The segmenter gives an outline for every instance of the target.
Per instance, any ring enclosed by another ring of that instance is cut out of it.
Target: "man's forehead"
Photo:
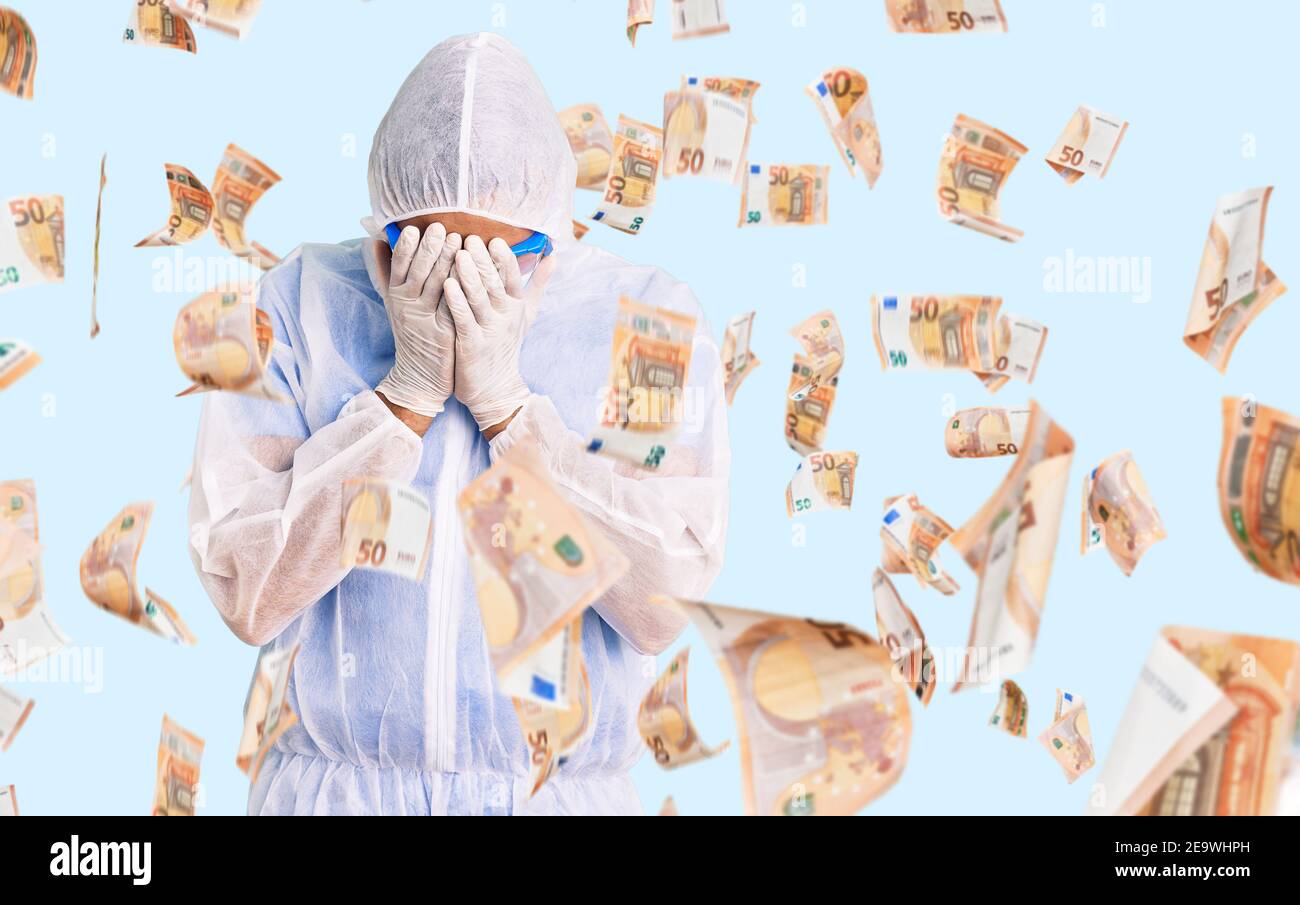
[[[525,240],[532,234],[530,230],[519,228],[477,215],[457,212],[448,212],[424,215],[399,222],[399,226],[415,225],[422,230],[433,223],[443,223],[448,233],[457,233],[463,236],[477,235],[487,243],[498,236],[513,245]]]

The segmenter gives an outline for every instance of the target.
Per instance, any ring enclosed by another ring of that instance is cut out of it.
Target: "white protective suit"
[[[520,371],[532,394],[506,430],[488,443],[460,401],[451,397],[422,440],[395,417],[372,391],[394,363],[394,344],[373,240],[301,247],[264,277],[258,302],[274,322],[271,381],[293,405],[216,392],[205,401],[195,457],[190,512],[192,554],[200,578],[226,623],[244,642],[278,650],[300,644],[288,699],[300,722],[277,741],[250,792],[249,813],[638,813],[639,802],[627,772],[643,748],[634,723],[641,698],[655,676],[650,654],[664,649],[682,628],[681,620],[646,602],[655,593],[702,598],[722,565],[728,506],[729,455],[719,353],[691,290],[656,267],[631,265],[607,252],[573,242],[570,223],[576,164],[550,101],[519,51],[497,35],[453,37],[432,50],[407,79],[375,136],[370,163],[372,235],[393,220],[433,211],[467,211],[547,233],[557,243],[557,264],[521,346]],[[525,745],[511,701],[496,690],[455,501],[463,488],[525,434],[537,442],[560,489],[630,558],[631,570],[583,616],[583,650],[592,690],[593,730],[531,801]],[[631,469],[585,450],[608,378],[612,328],[620,294],[699,317],[686,393],[687,422],[659,472]],[[342,482],[367,475],[411,483],[433,506],[433,539],[427,572],[420,582],[338,565]]]

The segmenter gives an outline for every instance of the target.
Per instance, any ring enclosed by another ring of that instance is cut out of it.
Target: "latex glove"
[[[447,235],[444,225],[436,223],[427,228],[422,238],[416,226],[404,228],[392,252],[388,291],[384,299],[395,342],[395,364],[375,390],[394,404],[431,418],[442,411],[454,388],[455,327],[443,299],[444,286],[463,241],[458,234]]]
[[[464,240],[464,248],[456,253],[452,277],[445,282],[444,295],[454,323],[456,336],[455,385],[457,398],[469,409],[481,431],[505,421],[526,402],[531,392],[520,376],[518,363],[520,346],[539,299],[555,267],[556,255],[543,259],[525,287],[509,245],[498,236],[486,248],[480,237],[470,236]]]

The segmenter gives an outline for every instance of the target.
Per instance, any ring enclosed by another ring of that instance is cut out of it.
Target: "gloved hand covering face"
[[[450,309],[456,333],[456,393],[482,431],[505,420],[524,404],[531,392],[519,374],[519,350],[526,328],[531,322],[539,298],[555,266],[555,256],[543,258],[525,288],[512,248],[498,236],[486,247],[477,235],[464,240],[464,248],[456,253],[452,277],[444,285],[446,307]]]
[[[557,115],[541,83],[520,51],[499,35],[482,33],[448,39],[433,49],[406,79],[375,134],[370,155],[368,177],[372,215],[362,221],[371,236],[382,239],[386,225],[430,213],[463,212],[546,234],[562,248],[572,242],[572,200],[577,164]]]
[[[433,224],[426,229],[422,238],[417,227],[409,226],[402,231],[392,253],[388,288],[384,298],[394,337],[395,357],[393,367],[375,389],[392,403],[431,418],[443,411],[445,402],[454,390],[454,348],[455,330],[449,310],[443,302],[443,288],[462,244],[461,237],[454,233],[448,236],[442,224]]]

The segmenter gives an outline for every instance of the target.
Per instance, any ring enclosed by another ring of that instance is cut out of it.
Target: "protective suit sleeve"
[[[333,422],[311,433],[297,406],[252,400],[226,393],[212,393],[204,404],[192,473],[189,516],[191,553],[199,578],[228,627],[244,642],[261,646],[278,635],[296,616],[336,586],[350,568],[339,566],[342,483],[347,479],[367,476],[408,482],[416,476],[423,446],[416,434],[399,421],[371,389],[348,400]],[[293,373],[291,349],[276,341],[269,378],[286,396],[298,397],[284,372]]]
[[[685,619],[674,609],[651,604],[648,599],[657,593],[691,599],[702,599],[723,565],[729,501],[729,452],[720,355],[715,344],[703,330],[697,332],[684,399],[685,421],[660,470],[647,471],[587,451],[587,439],[566,425],[549,397],[533,393],[505,430],[492,439],[489,450],[493,461],[524,434],[532,436],[549,465],[552,478],[572,502],[588,515],[627,556],[631,564],[627,574],[593,606],[598,612],[638,653],[656,654],[667,648],[685,627]]]

